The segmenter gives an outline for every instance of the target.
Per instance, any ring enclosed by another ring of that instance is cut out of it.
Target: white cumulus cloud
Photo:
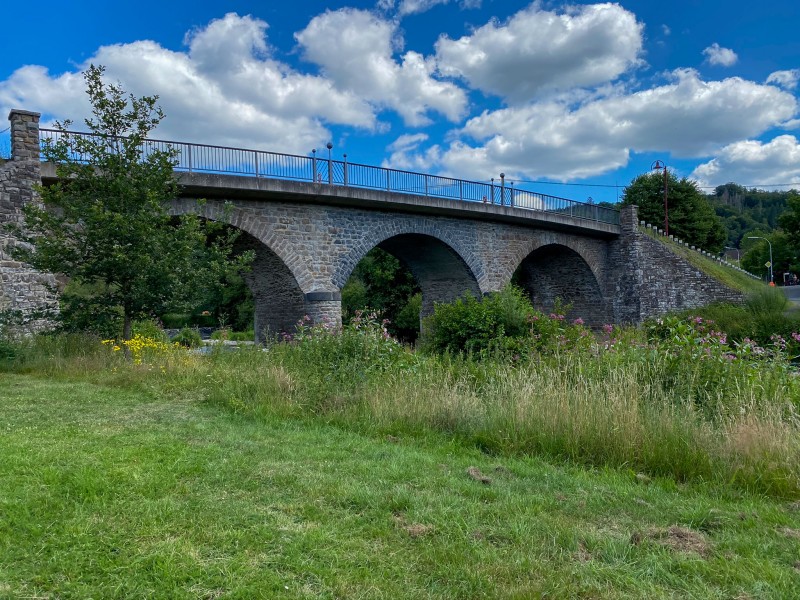
[[[421,13],[425,12],[438,5],[449,4],[452,0],[401,0],[398,9],[397,14],[401,17],[408,15]],[[480,7],[482,0],[459,0],[458,4],[461,9],[471,9]],[[385,0],[380,0],[379,5],[385,8],[387,3]],[[392,0],[390,6],[395,5]]]
[[[767,142],[755,140],[740,141],[726,146],[711,160],[696,167],[691,176],[701,182],[702,185],[714,186],[733,181],[745,185],[794,184],[786,187],[797,187],[800,180],[800,142],[793,135],[781,135]]]
[[[441,157],[441,151],[439,145],[434,145],[423,151],[420,150],[421,145],[429,139],[428,135],[423,133],[401,135],[391,144],[386,148],[390,153],[389,158],[383,161],[382,166],[396,169],[414,171],[430,172],[433,165],[439,164]]]
[[[436,58],[440,71],[446,75],[463,78],[473,87],[515,103],[528,101],[542,92],[568,90],[572,88],[595,86],[612,80],[639,63],[642,49],[642,26],[633,14],[617,4],[597,4],[567,7],[561,12],[543,10],[538,2],[513,15],[505,22],[491,21],[467,36],[456,39],[441,37],[436,44]]]
[[[460,120],[465,114],[467,103],[466,93],[455,84],[435,79],[435,63],[418,52],[410,51],[403,54],[399,62],[394,59],[395,50],[401,43],[396,24],[378,17],[370,12],[348,8],[327,12],[313,18],[305,29],[294,35],[303,50],[305,58],[319,65],[324,73],[338,88],[346,89],[379,106],[390,108],[400,114],[408,125],[419,126],[429,124],[428,111],[436,111],[452,121]]]
[[[736,78],[704,82],[694,70],[680,70],[673,73],[674,81],[666,85],[630,94],[619,93],[613,96],[591,100],[576,108],[554,101],[546,101],[485,112],[469,120],[459,132],[460,136],[441,152],[440,166],[448,173],[472,179],[485,179],[503,171],[514,177],[548,177],[566,180],[599,174],[626,165],[631,152],[666,151],[677,157],[705,157],[722,147],[760,134],[772,127],[779,126],[796,115],[799,103],[793,96],[772,86],[762,85]]]
[[[89,63],[106,65],[108,81],[119,81],[129,91],[137,95],[158,93],[167,117],[155,134],[161,137],[236,146],[257,147],[292,153],[304,153],[331,136],[323,123],[345,124],[368,129],[374,128],[377,122],[375,108],[352,91],[339,89],[332,81],[323,77],[298,73],[271,56],[265,37],[267,24],[259,19],[230,13],[186,35],[187,52],[169,51],[151,40],[100,47],[79,69],[85,69]],[[0,81],[0,111],[18,107],[39,111],[52,118],[81,117],[89,113],[82,77],[77,71],[54,76],[42,67],[29,66],[16,70],[6,81]]]
[[[782,70],[771,73],[767,78],[766,83],[775,84],[788,90],[792,90],[796,89],[800,80],[800,69],[793,69],[791,70]]]
[[[705,56],[708,63],[714,66],[720,66],[729,67],[734,65],[738,60],[738,55],[733,50],[722,47],[717,43],[714,43],[703,50],[703,55]]]

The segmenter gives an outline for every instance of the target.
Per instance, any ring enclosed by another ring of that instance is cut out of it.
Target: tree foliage
[[[691,244],[713,253],[718,253],[724,248],[727,234],[724,226],[705,196],[698,188],[696,183],[686,178],[678,179],[672,172],[668,172],[668,192],[667,196],[669,227],[669,233]],[[652,172],[637,177],[625,188],[622,198],[622,204],[634,204],[639,206],[639,218],[655,225],[664,225],[664,182],[663,173]]]
[[[169,214],[169,205],[179,192],[173,169],[176,162],[176,150],[155,148],[144,140],[164,117],[155,96],[133,97],[117,85],[105,83],[103,67],[91,66],[84,75],[93,117],[84,120],[90,136],[78,136],[69,133],[70,120],[56,125],[61,135],[54,141],[47,141],[42,150],[44,157],[56,165],[58,183],[40,190],[42,205],[30,204],[25,207],[25,237],[31,244],[22,257],[40,270],[63,274],[78,288],[93,290],[79,298],[65,289],[64,302],[85,315],[116,313],[122,316],[124,339],[130,339],[132,320],[188,307],[231,271],[243,268],[249,257],[228,259],[235,235],[232,231],[217,233],[209,243],[209,232],[224,227],[192,216],[176,218]]]
[[[383,317],[389,320],[387,327],[391,334],[405,341],[414,341],[419,333],[419,317],[421,305],[421,291],[413,275],[399,260],[389,253],[379,248],[374,248],[359,262],[342,291],[342,300],[343,318],[347,321],[353,316],[356,310],[369,309],[380,311]]]
[[[753,188],[748,188],[732,183],[716,186],[714,194],[709,197],[716,212],[722,219],[728,231],[728,238],[727,245],[738,248],[743,239],[757,230],[769,232],[776,229],[780,226],[786,228],[780,222],[781,215],[787,210],[789,198],[798,192],[792,191],[769,191]]]

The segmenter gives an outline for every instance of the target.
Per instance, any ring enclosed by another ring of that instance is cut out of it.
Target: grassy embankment
[[[728,286],[745,294],[756,293],[765,286],[763,282],[735,269],[720,263],[686,246],[657,233],[651,229],[641,229],[652,238],[667,246],[673,253],[684,258],[698,269]]]

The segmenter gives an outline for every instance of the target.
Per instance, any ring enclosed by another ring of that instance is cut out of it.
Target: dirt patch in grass
[[[575,554],[575,558],[577,562],[584,563],[591,561],[593,557],[587,548],[584,542],[580,541],[578,545],[578,549]]]
[[[410,537],[415,538],[423,537],[432,533],[435,529],[433,525],[417,523],[409,523],[403,514],[395,513],[393,518],[397,526],[408,534]]]
[[[685,553],[695,553],[702,557],[707,557],[711,549],[710,543],[702,533],[691,529],[679,526],[673,526],[666,529],[661,528],[651,529],[643,533],[637,532],[632,535],[631,540],[631,544],[638,545],[644,541],[649,540],[676,552]]]
[[[468,476],[474,480],[479,482],[485,485],[489,485],[492,483],[492,479],[484,474],[476,467],[470,466],[466,472]]]
[[[800,540],[800,529],[795,529],[787,527],[779,528],[779,532],[786,536],[791,538]]]

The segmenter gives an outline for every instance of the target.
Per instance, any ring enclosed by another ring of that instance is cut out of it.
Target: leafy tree
[[[419,315],[421,304],[420,289],[413,275],[399,260],[389,253],[379,248],[373,248],[359,263],[342,291],[343,316],[346,321],[353,316],[355,310],[368,308],[381,311],[382,315],[390,321],[387,327],[391,334],[407,341],[414,341],[419,333]]]
[[[673,173],[668,172],[668,202],[669,232],[689,243],[714,253],[718,253],[724,248],[727,236],[724,226],[705,196],[700,191],[696,183],[686,178],[678,179]],[[663,174],[655,172],[638,176],[625,188],[622,198],[622,204],[638,204],[640,218],[652,224],[664,224],[664,203]]]
[[[788,235],[782,231],[777,231],[769,233],[762,230],[755,230],[747,234],[742,241],[742,255],[741,264],[744,269],[752,273],[767,278],[769,273],[768,263],[770,259],[770,244],[772,248],[772,256],[773,274],[776,284],[783,284],[783,273],[796,273],[798,265],[796,254],[792,249],[791,243]],[[753,236],[769,240],[769,244],[763,239],[749,239]]]
[[[786,210],[779,216],[779,223],[789,237],[792,242],[796,247],[800,247],[800,194],[794,192],[787,197]]]
[[[133,320],[191,306],[229,272],[243,268],[250,256],[228,259],[235,233],[215,234],[213,242],[208,242],[208,231],[222,229],[222,225],[206,222],[194,216],[176,218],[169,215],[169,203],[177,196],[178,188],[173,169],[177,152],[153,147],[144,141],[164,117],[156,96],[128,97],[121,87],[103,81],[104,67],[92,65],[84,74],[93,116],[85,121],[91,136],[69,135],[70,120],[56,125],[61,134],[55,142],[47,141],[42,154],[56,165],[58,183],[40,190],[42,205],[30,204],[25,207],[25,237],[31,246],[21,251],[22,258],[40,270],[63,274],[74,284],[64,291],[64,304],[85,315],[117,313],[122,315],[122,339],[131,339]],[[92,289],[91,295],[78,297],[69,289]]]
[[[767,191],[754,188],[745,188],[733,183],[730,183],[717,187],[714,194],[709,196],[717,214],[721,217],[728,231],[728,246],[740,247],[740,242],[757,230],[771,232],[780,226],[786,228],[780,222],[780,217],[787,209],[787,202],[792,195],[796,195],[797,191]]]
[[[782,228],[787,240],[788,251],[790,258],[786,267],[787,271],[800,275],[800,194],[793,190],[787,198],[787,205],[786,210],[779,216],[779,223]]]

